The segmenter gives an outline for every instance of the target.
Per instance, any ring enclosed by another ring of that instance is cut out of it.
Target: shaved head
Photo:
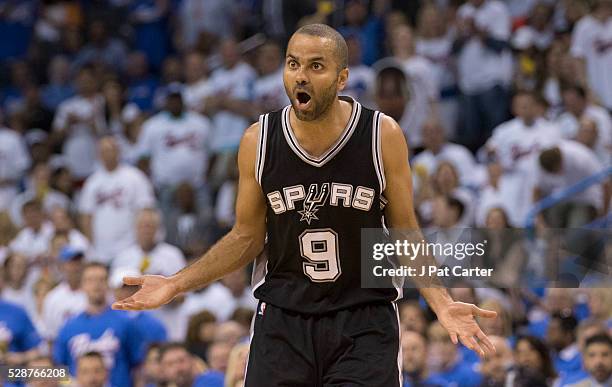
[[[338,71],[348,67],[348,50],[346,42],[340,33],[328,25],[322,24],[309,24],[298,29],[293,35],[301,34],[320,37],[328,39],[333,43],[335,58],[339,66]]]

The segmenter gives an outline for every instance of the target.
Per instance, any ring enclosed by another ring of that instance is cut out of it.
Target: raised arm
[[[381,138],[383,162],[386,184],[384,195],[388,201],[385,211],[385,218],[392,229],[392,238],[404,238],[417,244],[423,239],[420,232],[413,205],[412,179],[410,167],[408,161],[408,148],[402,130],[392,117],[384,116],[381,125]],[[423,296],[436,314],[440,322],[447,330],[452,340],[455,344],[460,340],[465,346],[475,351],[482,356],[486,353],[493,353],[495,349],[489,340],[476,323],[474,316],[487,317],[496,317],[496,312],[483,310],[474,305],[460,302],[454,302],[445,288],[440,285],[436,278],[414,276],[413,280]],[[422,255],[413,260],[406,257],[400,257],[400,265],[411,266],[417,266],[417,272],[421,272],[419,267],[436,265],[434,257],[426,255]]]
[[[259,124],[254,124],[246,131],[241,142],[238,156],[239,174],[238,194],[236,204],[236,221],[232,230],[219,241],[203,256],[189,266],[170,277],[147,275],[139,277],[124,277],[124,283],[128,285],[138,285],[142,288],[132,296],[113,304],[113,309],[136,310],[156,308],[169,302],[179,294],[200,288],[244,266],[253,260],[262,251],[265,237],[265,219],[266,205],[261,188],[255,179],[255,165],[257,145],[259,133]]]

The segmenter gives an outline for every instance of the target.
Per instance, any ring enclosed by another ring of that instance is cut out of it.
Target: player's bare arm
[[[418,224],[412,202],[412,183],[411,172],[408,160],[408,148],[402,130],[392,117],[384,116],[381,126],[381,142],[386,184],[384,195],[388,201],[385,211],[385,218],[390,227],[400,230],[410,230],[409,237],[421,240],[417,236]],[[436,314],[440,322],[447,330],[453,342],[457,344],[459,340],[467,347],[483,356],[494,352],[495,348],[476,322],[475,317],[495,318],[496,312],[484,310],[474,305],[460,302],[454,302],[444,287],[432,283],[436,278],[414,277],[415,284]],[[434,258],[430,256],[422,256],[412,261],[404,257],[406,261],[400,263],[403,265],[436,265]]]
[[[157,275],[147,275],[139,277],[124,277],[124,283],[128,285],[138,285],[142,288],[132,296],[128,298],[113,304],[113,308],[125,310],[139,310],[156,308],[169,302],[179,294],[200,288],[244,266],[253,260],[263,250],[265,235],[265,219],[266,205],[261,188],[255,179],[255,165],[257,144],[259,133],[259,124],[253,124],[245,133],[241,142],[238,157],[238,164],[240,173],[236,209],[236,222],[231,231],[218,242],[203,256],[191,265],[170,277],[165,277]]]

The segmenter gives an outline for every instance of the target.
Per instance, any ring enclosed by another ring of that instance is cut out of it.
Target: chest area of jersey
[[[269,208],[274,215],[294,218],[309,225],[323,216],[359,215],[368,213],[374,205],[377,192],[373,186],[357,185],[338,179],[338,181],[332,181],[305,183],[282,186],[268,192],[264,191]]]

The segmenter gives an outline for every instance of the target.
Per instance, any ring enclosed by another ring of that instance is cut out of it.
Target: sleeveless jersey
[[[259,257],[254,272],[254,294],[256,298],[281,308],[305,314],[321,314],[373,302],[387,302],[399,299],[401,291],[390,284],[388,288],[362,288],[360,246],[361,228],[381,228],[383,224],[384,191],[385,181],[381,155],[380,128],[382,113],[365,108],[350,97],[339,97],[352,103],[352,112],[348,123],[336,142],[320,157],[310,156],[298,143],[289,121],[290,107],[260,116],[260,135],[255,174],[267,201],[267,238],[264,264]]]

